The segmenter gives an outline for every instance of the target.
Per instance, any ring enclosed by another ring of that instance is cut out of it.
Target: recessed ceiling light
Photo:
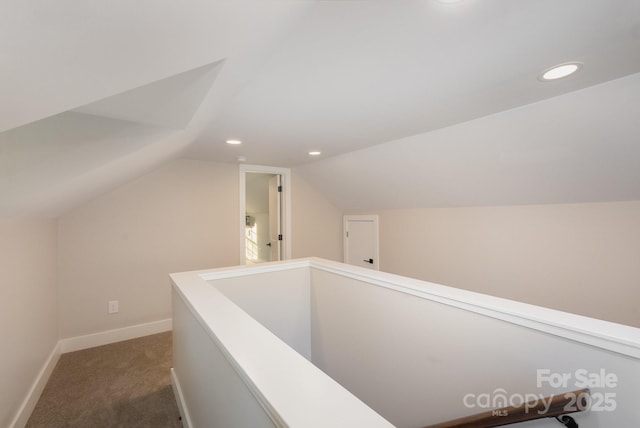
[[[566,63],[554,66],[546,70],[539,76],[539,80],[543,81],[547,81],[560,79],[568,76],[576,72],[581,68],[582,64],[577,62],[571,63]]]
[[[309,150],[308,155],[313,156],[317,156],[321,155],[321,151],[313,150],[315,151],[310,151]]]
[[[231,140],[226,140],[226,143],[230,145],[239,145],[243,143],[239,140],[233,140],[229,139]]]

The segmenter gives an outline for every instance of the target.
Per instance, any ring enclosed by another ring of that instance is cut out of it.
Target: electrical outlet
[[[119,301],[117,300],[113,300],[108,302],[108,312],[109,314],[113,314],[119,312]]]

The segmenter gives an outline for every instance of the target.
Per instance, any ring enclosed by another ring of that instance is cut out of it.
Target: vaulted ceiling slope
[[[294,167],[345,209],[409,206],[476,205],[638,199],[638,177],[629,171],[629,163],[639,160],[636,144],[639,98],[636,73],[640,73],[640,3],[636,0],[490,0],[462,0],[451,5],[435,0],[265,0],[111,1],[107,2],[7,0],[0,9],[0,215],[55,215],[177,156],[234,163],[242,155],[251,163]],[[566,79],[544,83],[536,78],[545,68],[569,60],[583,63],[580,72]],[[323,159],[313,162],[306,154],[311,148],[323,151]],[[397,189],[407,185],[421,196],[413,200]],[[245,142],[239,147],[226,147],[224,140],[234,137]]]
[[[430,207],[483,206],[602,202],[640,200],[640,73],[582,90],[445,128],[333,157],[320,162],[300,166],[295,171],[311,182],[337,205],[347,210],[361,210]]]
[[[319,1],[293,24],[288,36],[280,41],[256,74],[224,105],[218,116],[188,153],[194,156],[210,156],[233,161],[235,153],[246,155],[247,162],[292,165],[308,162],[307,151],[318,148],[327,157],[433,130],[570,92],[640,71],[640,3],[636,0],[463,0],[449,5],[433,0]],[[584,64],[580,72],[565,80],[543,83],[536,78],[546,68],[569,61],[579,61]],[[232,151],[220,144],[229,135],[247,142],[245,147]]]
[[[204,125],[214,120],[217,107],[251,76],[272,46],[287,30],[290,23],[309,6],[305,2],[255,1],[193,1],[181,2],[157,0],[94,2],[72,0],[60,2],[16,1],[9,0],[0,6],[0,216],[56,216],[92,197],[140,175],[168,160],[179,156],[183,149],[192,143]]]

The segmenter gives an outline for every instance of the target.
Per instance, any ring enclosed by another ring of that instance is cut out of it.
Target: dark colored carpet
[[[64,354],[60,358],[27,424],[28,428],[115,427],[131,428],[142,427],[169,427],[182,428],[180,417],[170,383],[170,368],[172,364],[172,342],[171,331],[140,338]]]

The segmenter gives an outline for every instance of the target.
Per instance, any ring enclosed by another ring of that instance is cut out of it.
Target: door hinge
[[[277,189],[278,192],[282,192],[283,190],[282,184],[281,186],[280,184],[277,188]]]
[[[278,235],[278,240],[281,241],[283,240],[283,235],[281,234]]]

